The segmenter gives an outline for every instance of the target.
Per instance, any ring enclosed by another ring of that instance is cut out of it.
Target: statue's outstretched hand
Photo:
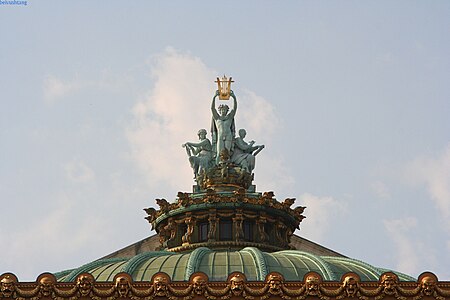
[[[230,90],[230,97],[231,95],[234,99],[235,96],[233,90]]]
[[[220,94],[219,90],[216,90],[215,96],[219,96]]]

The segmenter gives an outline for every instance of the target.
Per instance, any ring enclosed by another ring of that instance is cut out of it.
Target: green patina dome
[[[243,272],[249,281],[264,281],[267,274],[274,272],[282,273],[286,281],[296,281],[303,280],[304,275],[310,272],[315,272],[321,275],[324,281],[336,281],[341,279],[342,275],[348,272],[358,273],[362,281],[377,281],[381,274],[389,270],[374,267],[361,261],[344,257],[315,255],[310,253],[296,250],[287,250],[268,253],[252,247],[248,247],[238,251],[224,250],[213,250],[202,247],[190,252],[178,253],[163,251],[157,251],[145,252],[130,258],[119,258],[101,259],[87,264],[78,268],[56,274],[58,281],[71,282],[75,280],[78,275],[84,272],[90,272],[97,281],[112,281],[115,275],[121,272],[125,272],[131,275],[134,281],[150,281],[153,275],[159,272],[163,272],[169,275],[173,281],[187,281],[194,272],[202,272],[208,275],[210,281],[225,281],[232,272]],[[412,277],[397,272],[400,280],[407,281],[415,281]]]

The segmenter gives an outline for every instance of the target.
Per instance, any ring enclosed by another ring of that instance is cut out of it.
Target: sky
[[[247,129],[247,138],[267,147],[257,156],[254,182],[259,192],[274,191],[277,200],[295,196],[297,205],[307,206],[299,235],[347,256],[384,268],[399,271],[417,278],[422,272],[431,271],[441,280],[450,280],[450,23],[450,1],[245,1],[86,1],[28,0],[26,5],[0,5],[0,243],[0,273],[13,272],[22,281],[34,281],[42,272],[56,272],[80,266],[152,235],[143,208],[156,206],[154,199],[164,198],[174,202],[178,191],[192,192],[192,171],[181,143],[197,140],[198,128],[210,129],[210,104],[216,88],[215,78],[224,74],[234,77],[233,89],[239,101],[235,127]]]

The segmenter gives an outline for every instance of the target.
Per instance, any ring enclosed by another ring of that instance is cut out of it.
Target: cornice
[[[244,274],[237,272],[230,274],[227,280],[221,282],[209,281],[206,274],[200,272],[192,273],[187,281],[172,281],[166,273],[156,273],[149,282],[134,282],[129,274],[124,272],[116,275],[112,282],[97,282],[91,274],[87,273],[79,274],[73,282],[65,283],[58,282],[52,273],[42,273],[35,282],[20,282],[13,273],[5,273],[0,276],[0,298],[7,300],[38,300],[42,299],[63,300],[76,300],[81,299],[104,300],[126,299],[137,300],[152,300],[156,298],[175,300],[203,299],[214,300],[240,299],[253,300],[264,300],[268,299],[301,300],[308,298],[326,300],[356,299],[365,300],[380,300],[385,299],[410,300],[432,299],[443,300],[450,299],[450,281],[439,281],[433,273],[427,272],[421,274],[416,281],[399,281],[397,275],[391,272],[382,273],[378,281],[361,282],[358,275],[354,273],[347,273],[343,275],[340,281],[324,281],[319,274],[312,272],[306,274],[300,281],[285,281],[282,274],[274,272],[267,274],[262,281],[247,282]]]

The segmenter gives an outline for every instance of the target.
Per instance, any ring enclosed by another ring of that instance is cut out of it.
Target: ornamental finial
[[[215,82],[218,84],[219,98],[221,100],[229,100],[230,96],[231,87],[231,83],[234,82],[231,77],[228,79],[225,74],[224,74],[221,80],[218,76],[217,79]]]

